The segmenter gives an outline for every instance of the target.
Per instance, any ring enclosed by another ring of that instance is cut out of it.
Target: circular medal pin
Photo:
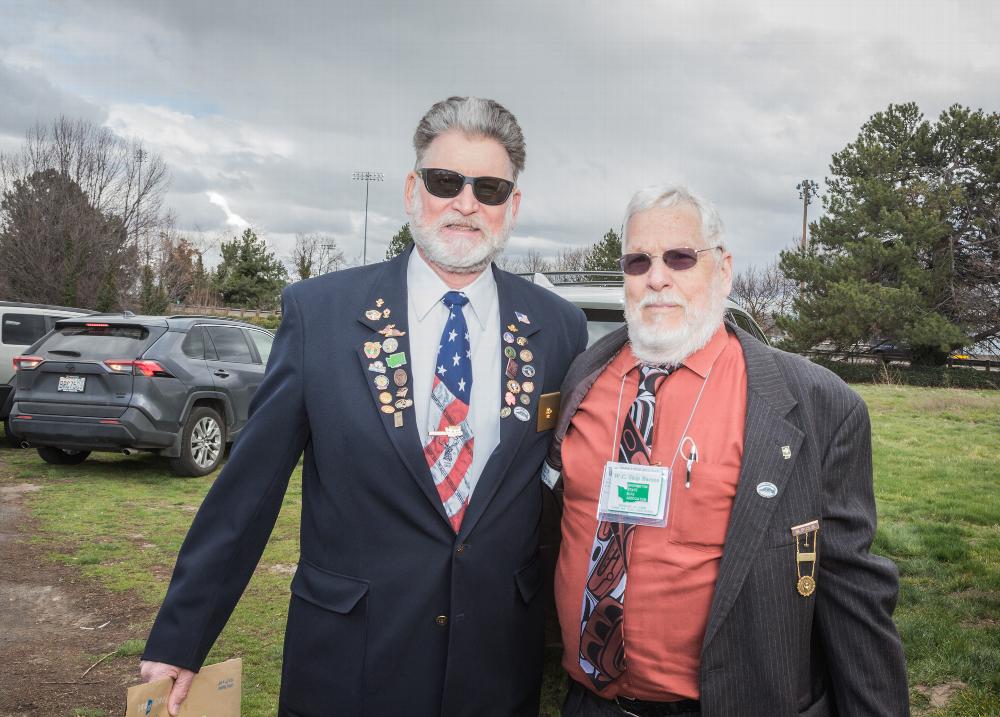
[[[527,407],[530,403],[531,398],[530,395],[526,393],[522,393],[519,397],[520,403]]]
[[[391,393],[387,391],[385,391],[379,394],[379,399],[382,404],[391,404],[393,400],[393,397]]]
[[[533,392],[535,388],[534,382],[530,381],[526,381],[522,383],[521,389],[524,393],[529,394]]]
[[[527,409],[521,406],[518,406],[513,410],[514,416],[523,422],[527,422],[530,418],[530,415]]]
[[[391,414],[395,413],[395,408],[391,405],[383,405],[380,407],[382,412],[387,414]]]
[[[376,375],[374,379],[374,383],[377,389],[382,390],[386,390],[389,386],[389,379],[384,375]]]
[[[382,349],[387,353],[394,353],[398,348],[399,343],[397,339],[391,337],[385,339],[382,343]]]
[[[807,597],[811,595],[815,591],[816,585],[814,578],[808,575],[802,575],[797,582],[797,589],[800,595]]]
[[[523,349],[520,353],[519,356],[522,362],[526,363],[530,363],[533,359],[533,355],[531,351],[527,349]]]
[[[512,359],[516,357],[517,353],[515,349],[511,346],[506,346],[504,349],[504,355],[508,358]]]
[[[522,367],[522,374],[527,378],[531,378],[535,376],[535,369],[533,365],[529,364]]]
[[[521,392],[521,386],[518,381],[512,379],[508,381],[506,385],[509,392],[516,395]]]
[[[514,337],[512,333],[508,331],[503,334],[503,340],[508,344],[514,343]]]
[[[518,346],[523,347],[527,346],[527,338],[523,336],[517,338],[516,342]]]
[[[500,411],[500,417],[503,419],[508,417],[511,415],[512,409],[508,406],[504,406]]]
[[[407,382],[408,378],[407,374],[405,370],[401,368],[395,370],[393,376],[393,380],[396,386],[401,387],[405,386]]]

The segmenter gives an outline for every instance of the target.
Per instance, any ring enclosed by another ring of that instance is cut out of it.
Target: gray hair
[[[426,150],[437,136],[456,128],[468,136],[494,139],[504,147],[511,163],[515,181],[524,168],[526,154],[523,133],[514,115],[494,100],[474,97],[451,97],[433,105],[420,121],[414,134],[413,143],[416,154],[416,167],[421,167]]]
[[[701,236],[707,247],[724,247],[722,221],[714,206],[681,184],[660,184],[644,188],[634,194],[626,210],[623,227],[622,246],[624,254],[627,247],[627,234],[629,221],[635,215],[656,208],[666,209],[682,204],[690,206],[698,212],[701,222]]]

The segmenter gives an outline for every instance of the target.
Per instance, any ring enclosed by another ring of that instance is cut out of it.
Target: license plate
[[[85,377],[77,376],[61,376],[58,381],[58,385],[57,390],[63,392],[83,392],[85,387]]]

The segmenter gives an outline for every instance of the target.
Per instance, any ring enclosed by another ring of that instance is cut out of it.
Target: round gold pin
[[[386,391],[379,394],[379,399],[381,403],[385,404],[389,404],[393,402],[393,397],[391,393]]]
[[[506,418],[511,415],[512,409],[508,406],[506,406],[501,409],[500,414],[500,418]]]
[[[394,406],[390,405],[381,405],[381,411],[387,414],[393,414],[396,410]]]
[[[523,347],[527,345],[527,341],[526,337],[522,336],[518,337],[516,341],[517,345]]]
[[[814,578],[808,575],[803,575],[798,580],[797,585],[797,589],[800,595],[807,597],[811,595],[815,591],[816,585]]]

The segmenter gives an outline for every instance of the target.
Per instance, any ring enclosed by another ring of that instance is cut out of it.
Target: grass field
[[[901,591],[896,616],[907,654],[914,712],[941,717],[1000,716],[1000,393],[884,386],[858,387],[871,408],[879,527],[875,551],[895,559],[901,573]],[[43,487],[28,498],[30,511],[42,528],[37,537],[54,560],[70,563],[114,590],[130,590],[153,606],[162,599],[177,550],[196,509],[213,478],[174,478],[160,459],[97,454],[77,467],[47,466],[31,451],[2,451],[8,480],[35,482]],[[297,527],[301,498],[299,475],[293,476],[280,518],[253,580],[208,661],[243,656],[246,685],[243,714],[253,717],[275,714],[283,623],[288,600],[288,584],[297,559]],[[542,713],[557,714],[558,688],[549,687]],[[136,638],[143,637],[148,626],[136,626]]]

